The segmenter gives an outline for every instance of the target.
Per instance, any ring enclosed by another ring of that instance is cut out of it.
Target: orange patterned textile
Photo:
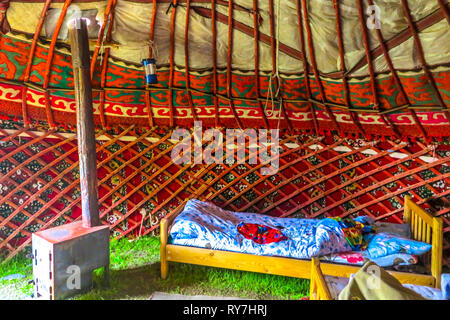
[[[141,126],[192,126],[194,119],[202,120],[205,127],[278,127],[292,131],[321,135],[329,131],[345,135],[356,134],[370,139],[370,135],[440,137],[450,135],[449,90],[450,35],[448,5],[423,0],[377,4],[381,14],[380,29],[372,28],[370,7],[361,1],[281,1],[270,2],[258,0],[251,7],[246,1],[234,1],[230,10],[227,2],[217,1],[214,13],[207,0],[178,1],[175,7],[167,0],[102,1],[86,0],[74,2],[57,0],[50,1],[8,1],[8,20],[12,29],[0,36],[0,112],[9,117],[25,117],[26,123],[42,119],[54,126],[75,122],[75,111],[71,59],[67,38],[67,22],[76,15],[89,16],[93,58],[91,69],[93,79],[96,122],[101,127],[134,124]],[[156,57],[159,85],[146,86],[141,60],[147,57]]]

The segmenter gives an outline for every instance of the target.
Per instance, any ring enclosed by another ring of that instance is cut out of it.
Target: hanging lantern
[[[145,73],[146,84],[154,84],[158,83],[156,72],[156,63],[155,59],[151,58],[148,58],[141,61],[144,67]]]

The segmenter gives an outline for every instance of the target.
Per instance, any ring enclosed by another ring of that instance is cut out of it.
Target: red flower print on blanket
[[[359,262],[363,262],[364,260],[363,256],[360,253],[356,252],[348,252],[346,253],[340,253],[339,256],[340,258],[345,259],[346,259],[348,263],[350,263],[355,264]]]
[[[265,244],[287,240],[288,238],[282,234],[279,230],[271,227],[259,224],[245,223],[241,222],[237,227],[238,232],[244,236],[245,238],[250,239],[259,244]]]

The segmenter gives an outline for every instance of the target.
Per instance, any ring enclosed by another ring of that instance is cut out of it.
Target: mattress
[[[351,250],[341,231],[338,223],[332,220],[280,218],[259,214],[227,211],[220,208],[211,203],[194,200],[189,200],[186,204],[184,210],[175,218],[169,234],[168,242],[174,244],[260,255],[305,259],[317,256]],[[247,239],[238,232],[237,225],[242,222],[260,224],[274,228],[282,229],[283,233],[289,240],[261,245]]]
[[[172,244],[219,250],[268,256],[273,256],[303,259],[309,259],[315,256],[319,256],[321,260],[345,264],[362,265],[364,260],[368,258],[364,251],[351,252],[351,248],[343,235],[338,223],[331,219],[312,219],[280,218],[254,213],[227,211],[211,203],[192,199],[187,202],[184,209],[174,220],[169,234],[168,243]],[[258,244],[240,234],[237,229],[237,225],[241,222],[259,224],[280,229],[289,240],[266,244]],[[407,265],[417,263],[416,257],[406,254],[398,254],[371,260],[383,267],[391,266],[395,264]],[[396,232],[401,233],[404,228],[397,225],[395,228],[402,228]]]

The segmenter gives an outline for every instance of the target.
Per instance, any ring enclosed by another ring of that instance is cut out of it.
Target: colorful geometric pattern
[[[226,73],[218,73],[217,97],[219,101],[217,112],[214,103],[214,94],[211,87],[212,72],[190,73],[190,91],[186,90],[185,73],[177,70],[173,74],[173,85],[169,88],[170,71],[161,67],[158,71],[159,84],[149,90],[145,88],[143,68],[130,66],[125,67],[118,63],[110,62],[106,71],[106,82],[103,89],[94,89],[93,98],[97,124],[102,126],[127,125],[191,126],[195,117],[204,122],[204,126],[215,126],[217,117],[219,126],[252,128],[265,126],[265,118],[270,127],[314,130],[314,116],[318,124],[319,133],[337,129],[330,115],[321,102],[319,89],[313,77],[309,77],[312,98],[308,99],[305,89],[305,79],[303,75],[281,75],[281,97],[272,104],[272,100],[267,98],[269,85],[274,86],[269,76],[260,76],[260,94],[258,98],[254,84],[254,75],[232,74],[232,104],[226,97]],[[11,116],[23,116],[25,108],[29,120],[44,120],[56,124],[75,124],[75,108],[71,59],[70,55],[55,51],[47,89],[43,89],[45,73],[45,60],[49,48],[37,46],[28,83],[22,83],[30,48],[30,43],[3,34],[0,38],[0,77],[5,80],[0,81],[0,104],[2,113]],[[358,115],[358,121],[367,135],[374,134],[395,135],[395,130],[402,135],[419,136],[423,135],[412,113],[406,108],[396,109],[406,103],[396,90],[391,75],[379,75],[377,79],[379,100],[382,110],[392,110],[385,114],[396,130],[388,126],[382,116],[373,110],[370,78],[349,80],[349,89],[352,93],[350,101]],[[450,128],[445,109],[439,108],[424,75],[420,73],[409,72],[399,75],[405,92],[416,113],[417,118],[429,136],[449,136]],[[340,132],[357,134],[361,132],[350,112],[341,107],[344,103],[344,90],[342,80],[321,79],[333,116],[338,124]],[[431,72],[448,108],[450,104],[448,89],[450,80],[448,67],[439,67]],[[99,74],[94,72],[93,87],[99,88]],[[188,95],[191,95],[194,109],[190,106]],[[308,105],[313,101],[314,115]]]
[[[176,144],[171,138],[172,131],[159,129],[143,130],[132,127],[97,131],[99,203],[102,222],[111,226],[113,238],[144,235],[157,231],[160,219],[170,213],[187,198],[208,199],[226,210],[264,213],[274,216],[308,218],[366,215],[382,221],[401,222],[403,197],[410,194],[419,205],[430,210],[426,200],[448,198],[450,193],[450,145],[446,143],[426,145],[418,141],[397,143],[378,140],[371,143],[337,136],[314,138],[307,135],[281,136],[279,171],[274,175],[262,175],[260,169],[267,164],[258,156],[257,164],[248,164],[248,157],[253,151],[246,146],[246,159],[245,163],[177,164],[171,160],[171,153]],[[77,144],[76,135],[69,131],[51,131],[43,124],[26,130],[21,123],[1,121],[0,142],[0,251],[10,257],[30,245],[31,232],[81,219]],[[450,241],[449,207],[432,211],[444,219],[445,240]]]

